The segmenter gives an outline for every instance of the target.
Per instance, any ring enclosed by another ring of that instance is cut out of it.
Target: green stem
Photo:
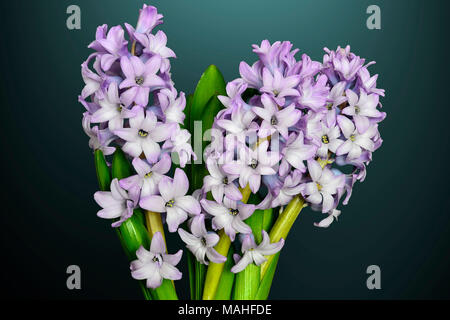
[[[292,199],[281,214],[280,214],[270,232],[270,236],[271,242],[278,242],[281,238],[286,239],[287,236],[295,221],[305,204],[304,199],[299,195],[298,195]],[[269,267],[274,260],[274,256],[272,254],[268,259],[262,266],[261,271],[261,277],[264,277]]]
[[[189,280],[190,294],[191,300],[195,300],[195,273],[194,275],[195,269],[194,262],[195,258],[192,253],[188,250],[187,251],[187,260],[188,268]]]
[[[230,300],[233,288],[235,278],[235,274],[231,272],[231,268],[232,268],[234,264],[233,257],[234,252],[233,247],[230,247],[226,261],[224,267],[216,292],[214,299],[217,300]]]
[[[202,292],[203,286],[205,279],[206,270],[206,266],[195,259],[194,263],[195,267],[195,300],[201,300],[202,296]]]
[[[236,283],[233,298],[236,300],[247,300],[254,299],[260,283],[261,275],[261,267],[256,265],[252,263],[246,267],[243,271],[239,272],[236,276]],[[262,232],[264,224],[264,218],[268,215],[272,213],[272,208],[267,210],[256,210],[249,218],[245,220],[245,223],[251,227],[253,235],[257,244],[259,244],[262,240]]]
[[[257,266],[251,262],[244,270],[240,272],[236,275],[236,279],[233,297],[234,300],[253,300],[256,294],[259,287],[260,281],[260,266]]]
[[[256,300],[267,300],[273,280],[275,272],[279,258],[280,252],[278,252],[274,257],[269,267],[268,268],[266,273],[264,277],[262,277],[260,285],[256,294],[254,298]]]
[[[216,263],[210,262],[208,267],[206,276],[204,289],[203,294],[203,300],[214,300],[216,292],[221,276],[225,263]],[[219,231],[220,239],[218,243],[215,248],[218,253],[224,256],[227,256],[231,244],[231,240],[225,233],[223,229]]]

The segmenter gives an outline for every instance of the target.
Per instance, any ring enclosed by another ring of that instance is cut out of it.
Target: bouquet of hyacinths
[[[136,28],[126,23],[127,41],[123,27],[98,26],[95,40],[88,47],[95,50],[82,65],[82,76],[86,85],[78,99],[86,109],[82,123],[93,151],[100,190],[93,195],[101,209],[97,215],[101,218],[110,219],[130,262],[131,276],[138,281],[146,299],[178,299],[174,281],[183,278],[177,266],[182,257],[183,249],[174,254],[167,254],[166,236],[179,236],[185,243],[191,299],[267,299],[275,272],[281,248],[294,222],[303,208],[307,206],[326,215],[316,226],[326,228],[339,216],[338,205],[348,203],[355,182],[364,180],[373,153],[382,143],[377,124],[387,115],[380,111],[379,97],[384,95],[384,90],[376,88],[377,75],[371,76],[367,68],[372,64],[350,52],[350,47],[326,50],[322,63],[312,60],[304,53],[299,61],[289,41],[270,44],[266,39],[252,50],[260,57],[252,66],[242,61],[238,69],[241,77],[226,84],[218,69],[212,65],[204,72],[193,95],[186,97],[183,92],[178,93],[171,79],[169,59],[176,56],[166,45],[167,37],[161,30],[154,32],[154,28],[163,22],[155,7],[143,5]],[[195,154],[190,141],[196,146]]]

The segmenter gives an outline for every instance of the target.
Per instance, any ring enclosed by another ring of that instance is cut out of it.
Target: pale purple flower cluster
[[[195,216],[200,214],[201,208],[198,200],[188,195],[189,181],[183,170],[176,167],[173,178],[169,177],[171,166],[171,154],[178,157],[180,166],[184,167],[191,157],[195,157],[190,142],[190,133],[181,127],[185,117],[184,111],[186,100],[183,92],[178,93],[171,79],[169,59],[175,57],[174,52],[166,46],[167,38],[163,31],[153,32],[154,27],[162,23],[162,16],[155,7],[144,5],[140,12],[136,28],[124,24],[129,40],[125,40],[125,31],[120,25],[109,28],[105,25],[98,26],[95,39],[88,47],[95,50],[81,66],[81,72],[85,85],[78,99],[87,110],[83,115],[83,129],[90,138],[89,145],[93,150],[101,150],[105,156],[113,154],[117,148],[121,148],[131,161],[136,174],[120,180],[114,179],[111,185],[111,191],[97,191],[93,198],[103,208],[98,213],[99,218],[114,219],[112,227],[118,227],[133,215],[134,209],[139,207],[154,212],[163,213],[170,232],[176,232],[179,225],[188,219],[188,215]],[[157,233],[153,237],[150,252],[141,247],[136,253],[138,259],[131,264],[132,276],[137,279],[146,279],[148,288],[155,288],[159,286],[163,278],[174,280],[181,278],[181,273],[174,267],[181,258],[181,250],[174,256],[165,254],[165,245],[161,234]]]
[[[141,10],[136,28],[126,24],[124,25],[130,40],[125,40],[125,30],[119,25],[108,29],[107,25],[98,26],[95,39],[88,47],[95,50],[81,66],[81,72],[85,85],[78,100],[87,108],[83,118],[83,128],[90,138],[90,146],[94,149],[101,149],[105,155],[113,154],[115,148],[112,142],[133,158],[141,157],[142,153],[150,164],[156,163],[163,154],[174,152],[178,155],[182,168],[193,154],[190,144],[185,143],[180,145],[180,141],[189,141],[190,133],[186,130],[179,129],[185,118],[183,111],[186,103],[184,92],[178,94],[171,80],[169,59],[175,57],[174,52],[166,46],[167,36],[160,30],[153,34],[154,27],[162,23],[162,16],[155,7],[145,5]]]
[[[384,95],[384,90],[376,88],[377,75],[371,76],[367,68],[375,62],[365,64],[365,60],[350,52],[350,46],[332,51],[327,49],[322,63],[312,60],[305,53],[298,62],[295,57],[298,50],[292,50],[292,45],[289,41],[270,43],[265,39],[260,46],[254,45],[254,51],[260,59],[251,66],[242,61],[239,68],[241,77],[227,84],[227,96],[219,97],[226,108],[219,113],[214,124],[213,141],[206,152],[209,175],[205,178],[202,193],[204,198],[209,191],[215,201],[200,199],[204,209],[213,216],[213,226],[224,229],[233,240],[235,232],[246,233],[250,232],[242,220],[249,216],[249,210],[239,208],[251,206],[258,209],[273,208],[286,205],[297,195],[301,195],[313,209],[330,216],[316,226],[327,227],[341,212],[336,209],[342,197],[346,194],[343,205],[348,203],[355,180],[364,181],[366,165],[372,160],[372,154],[382,143],[377,124],[387,115],[380,111],[379,97]],[[238,189],[248,186],[263,199],[260,203],[246,205],[240,202],[242,196]],[[343,173],[342,166],[353,167],[351,172]],[[239,222],[234,221],[243,214]],[[227,217],[225,207],[230,211]]]
[[[177,204],[167,210],[161,208],[161,199],[168,197],[167,202],[173,201],[172,188],[169,195],[166,191],[168,186],[174,182],[167,175],[171,167],[171,153],[177,154],[182,168],[193,154],[190,144],[186,143],[190,138],[190,132],[180,129],[185,117],[183,112],[186,102],[184,92],[177,93],[170,76],[170,58],[175,57],[174,51],[166,47],[167,39],[163,31],[153,32],[154,27],[162,23],[162,16],[155,7],[145,5],[141,10],[136,29],[126,23],[125,27],[130,41],[125,40],[125,30],[120,26],[115,26],[109,29],[105,24],[97,28],[96,39],[88,47],[95,50],[83,64],[81,71],[85,86],[79,98],[87,110],[83,116],[83,128],[90,138],[89,146],[95,150],[100,148],[106,156],[112,154],[117,147],[122,149],[130,158],[137,175],[123,179],[112,185],[111,196],[101,196],[107,192],[97,193],[95,199],[104,208],[99,215],[104,218],[118,218],[117,194],[124,199],[133,198],[126,202],[128,211],[121,211],[120,219],[112,225],[119,226],[126,219],[130,217],[137,206],[157,212],[166,212],[170,231],[174,232],[180,223],[187,219],[187,212],[194,214],[199,213],[199,203],[193,198],[188,196],[184,199],[189,183],[185,174],[181,170],[176,172],[174,180],[183,180],[176,190]]]

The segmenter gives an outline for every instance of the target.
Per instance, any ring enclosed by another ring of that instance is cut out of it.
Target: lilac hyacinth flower
[[[158,162],[151,166],[148,162],[139,158],[133,158],[132,164],[137,174],[120,180],[119,182],[120,186],[126,190],[130,190],[135,189],[140,192],[140,197],[144,197],[149,195],[153,195],[158,193],[158,185],[163,176],[170,170],[171,164],[171,160],[169,154],[163,154]]]
[[[257,107],[253,107],[252,111],[264,120],[263,121],[259,130],[258,135],[261,139],[271,135],[275,132],[279,132],[283,138],[288,139],[288,129],[294,125],[298,122],[301,116],[301,111],[296,109],[294,104],[291,105],[280,110],[275,102],[271,97],[264,93],[261,97],[261,101],[264,107],[264,108]]]
[[[210,175],[204,177],[203,188],[205,192],[211,191],[213,198],[218,202],[222,202],[224,195],[232,200],[242,200],[242,195],[237,186],[233,182],[239,176],[235,175],[226,174],[219,166],[216,160],[209,158],[206,161],[207,168]]]
[[[108,128],[112,131],[121,128],[123,124],[124,119],[132,117],[136,115],[135,109],[130,110],[124,107],[121,103],[119,96],[117,83],[112,82],[109,86],[107,92],[104,96],[104,99],[100,99],[98,102],[101,108],[94,112],[91,119],[92,123],[99,123],[108,122]]]
[[[89,138],[89,147],[94,150],[101,150],[105,156],[113,154],[117,148],[108,145],[115,139],[114,134],[110,130],[106,129],[100,130],[98,126],[91,127],[91,115],[87,112],[83,113],[82,125],[83,129],[86,134]]]
[[[358,85],[364,89],[367,93],[373,93],[384,97],[385,93],[385,90],[376,88],[376,83],[378,76],[378,74],[371,76],[369,71],[368,70],[367,66],[362,67],[358,72]]]
[[[266,231],[262,229],[262,234],[263,238],[260,244],[256,245],[253,235],[249,234],[245,235],[242,244],[241,250],[243,254],[242,258],[238,257],[240,256],[235,253],[234,258],[239,261],[231,268],[231,272],[238,273],[245,269],[249,264],[253,263],[259,266],[267,260],[266,256],[272,255],[280,251],[284,245],[284,239],[279,239],[281,240],[275,243],[270,243],[270,239]]]
[[[215,122],[218,126],[227,131],[233,135],[245,135],[247,131],[250,127],[255,117],[255,113],[250,110],[246,110],[242,106],[238,106],[240,107],[235,108],[234,112],[231,113],[231,119],[217,119]]]
[[[104,52],[105,50],[101,44],[100,45],[99,40],[106,39],[108,28],[107,24],[103,24],[103,25],[97,27],[96,32],[96,39],[89,44],[88,47],[89,48],[94,50],[98,52]]]
[[[121,138],[126,141],[122,149],[133,157],[139,157],[143,152],[148,160],[153,163],[156,162],[160,154],[160,145],[157,143],[169,139],[174,129],[173,124],[165,124],[157,122],[157,119],[153,112],[150,111],[144,112],[144,109],[139,107],[134,118],[129,118],[130,128],[123,128],[114,130],[114,133]]]
[[[320,142],[320,146],[317,150],[317,154],[320,158],[324,159],[328,159],[328,152],[330,151],[336,153],[337,148],[345,141],[339,139],[341,135],[341,132],[338,126],[334,125],[334,126],[329,127],[324,123],[322,123],[322,129],[315,134]]]
[[[158,185],[160,195],[152,195],[141,198],[139,205],[143,208],[150,211],[162,213],[167,212],[166,220],[168,225],[169,232],[176,232],[180,224],[187,220],[188,214],[197,215],[201,213],[201,208],[199,203],[193,196],[186,196],[189,186],[189,182],[187,176],[181,169],[176,168],[173,180],[168,177],[163,177]]]
[[[81,68],[81,70],[82,78],[85,84],[84,88],[82,90],[81,95],[82,99],[85,99],[100,89],[103,79],[97,74],[90,70],[88,66],[88,62],[90,59],[89,57],[88,60],[82,63]]]
[[[339,115],[337,120],[342,132],[346,139],[344,143],[342,143],[336,151],[336,155],[340,156],[347,154],[347,161],[358,159],[361,155],[363,150],[366,150],[372,152],[375,150],[375,144],[372,140],[378,133],[377,124],[374,124],[367,128],[366,132],[360,133],[352,121],[346,117]]]
[[[322,228],[328,228],[335,219],[337,221],[339,216],[341,213],[341,211],[336,209],[334,209],[328,213],[328,217],[324,218],[324,219],[317,223],[314,223],[314,226]]]
[[[347,97],[345,95],[345,88],[347,84],[344,80],[335,84],[330,91],[328,99],[331,102],[327,106],[326,123],[328,127],[333,127],[336,123],[337,109],[335,109],[347,101]]]
[[[302,185],[300,184],[302,180],[302,174],[299,170],[295,170],[292,174],[287,176],[284,181],[282,186],[277,192],[278,194],[273,199],[271,205],[274,209],[279,206],[283,206],[288,204],[292,198],[300,193],[302,189]]]
[[[282,155],[283,155],[279,171],[280,175],[283,176],[289,171],[291,166],[303,173],[306,172],[306,167],[304,161],[308,160],[313,158],[316,153],[317,147],[311,144],[304,144],[304,138],[303,133],[301,130],[297,135],[294,133],[291,134],[288,139],[285,146],[282,151]]]
[[[307,54],[302,54],[301,68],[299,72],[299,73],[302,79],[306,78],[313,77],[320,71],[321,67],[321,63],[317,61],[313,61]]]
[[[258,145],[255,150],[253,150],[244,145],[238,149],[240,155],[239,160],[224,164],[222,168],[228,174],[235,175],[239,175],[239,184],[243,189],[248,183],[253,193],[255,193],[259,190],[261,183],[261,175],[270,175],[277,174],[273,167],[277,164],[280,159],[279,153],[271,151],[267,151],[269,144],[266,140]]]
[[[370,119],[374,119],[383,117],[383,113],[380,112],[377,108],[379,101],[379,96],[376,94],[372,94],[368,95],[362,90],[359,97],[356,93],[349,89],[346,89],[346,94],[348,98],[348,106],[342,110],[342,114],[352,116],[359,133],[363,133],[367,130],[371,123]]]
[[[335,51],[329,50],[328,48],[324,48],[327,54],[324,55],[323,62],[324,67],[324,72],[332,82],[334,84],[339,80],[344,80],[349,82],[355,79],[355,77],[360,69],[363,67],[365,60],[357,56],[350,52],[350,46],[346,46],[344,49],[339,46]]]
[[[153,236],[149,251],[142,246],[136,251],[137,260],[132,261],[130,264],[130,268],[132,277],[137,280],[146,280],[146,286],[153,289],[158,288],[162,283],[163,279],[176,280],[180,280],[182,277],[182,273],[175,267],[181,259],[183,251],[179,250],[176,254],[167,254],[164,241],[161,232],[156,232]]]
[[[284,77],[278,69],[273,69],[273,74],[267,69],[263,69],[263,87],[260,88],[260,91],[271,95],[274,99],[279,105],[285,105],[285,97],[295,97],[300,95],[299,91],[295,87],[299,84],[300,80],[300,75],[295,75]]]
[[[305,79],[298,87],[300,94],[298,101],[302,106],[311,108],[315,112],[322,111],[325,107],[329,92],[329,89],[327,85],[328,78],[324,75],[320,75],[316,81],[312,78]]]
[[[149,34],[145,37],[140,36],[144,42],[141,42],[144,47],[143,52],[154,55],[155,54],[159,55],[163,59],[171,58],[175,58],[176,56],[173,50],[167,47],[167,36],[163,31],[159,30],[155,35]]]
[[[204,221],[205,217],[202,213],[200,215],[193,217],[190,222],[190,226],[191,234],[183,229],[179,228],[178,233],[183,241],[186,243],[186,247],[194,254],[197,260],[203,264],[208,265],[208,261],[205,260],[206,256],[211,262],[218,263],[222,263],[226,261],[226,257],[219,254],[213,247],[218,243],[220,238],[216,233],[207,231],[205,225]]]
[[[94,198],[98,205],[102,207],[102,210],[98,211],[97,215],[101,218],[108,219],[114,219],[119,218],[119,220],[113,223],[112,222],[112,227],[118,227],[125,221],[133,215],[133,210],[137,205],[138,197],[139,197],[137,193],[129,192],[129,193],[120,187],[119,183],[117,178],[112,180],[111,185],[111,192],[102,191],[98,191],[94,194]]]
[[[124,24],[131,38],[133,38],[136,33],[145,34],[149,34],[154,28],[156,26],[164,22],[162,21],[163,15],[158,14],[156,7],[144,4],[142,9],[140,11],[136,29],[127,23]]]
[[[343,188],[345,183],[345,175],[342,174],[335,176],[331,170],[327,168],[322,168],[318,162],[314,160],[308,160],[308,169],[312,182],[306,183],[304,186],[303,195],[306,196],[306,201],[316,205],[322,204],[322,213],[329,212],[333,208],[334,202],[334,195],[338,193],[338,189]]]
[[[251,204],[245,204],[239,201],[234,201],[225,197],[222,203],[218,203],[214,201],[203,199],[200,202],[206,212],[213,216],[212,223],[214,230],[224,229],[225,232],[233,242],[237,233],[247,234],[252,232],[250,227],[246,224],[243,221],[252,215],[255,209],[255,206]]]
[[[112,64],[116,61],[122,56],[127,55],[128,51],[127,46],[127,42],[124,37],[124,29],[120,26],[113,26],[108,32],[105,38],[96,40],[96,44],[100,45],[105,51],[101,56],[100,60],[102,69],[107,71],[111,68]],[[93,46],[88,46],[91,48]]]
[[[242,79],[237,79],[230,82],[226,85],[226,91],[227,95],[223,96],[219,95],[218,98],[226,108],[217,114],[217,119],[222,119],[224,115],[232,113],[239,107],[243,106],[245,103],[242,98],[242,95],[248,87],[248,84],[242,81]]]
[[[127,90],[121,94],[121,99],[126,106],[130,106],[132,102],[145,107],[148,103],[149,95],[150,91],[165,87],[166,83],[163,79],[155,74],[159,71],[161,64],[161,56],[155,55],[149,59],[144,63],[141,59],[135,56],[128,57],[124,56],[120,59],[121,68],[126,78],[121,82],[119,88]]]
[[[158,94],[158,99],[161,108],[165,116],[165,121],[168,122],[183,124],[186,115],[183,111],[186,105],[186,100],[185,95],[182,91],[177,98],[177,92],[175,88],[168,89],[166,88],[161,90]]]
[[[262,65],[261,61],[256,62],[250,67],[246,62],[242,61],[239,66],[239,71],[242,78],[248,85],[249,89],[250,88],[260,89],[263,85],[262,76]]]
[[[189,141],[190,141],[191,135],[188,130],[177,127],[172,133],[170,140],[166,140],[166,141],[163,145],[163,149],[170,149],[172,153],[177,153],[179,159],[180,167],[184,168],[187,163],[191,157],[195,160],[198,159],[196,155],[193,151],[192,147]]]

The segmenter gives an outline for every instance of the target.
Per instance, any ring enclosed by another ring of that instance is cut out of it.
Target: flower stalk
[[[206,276],[205,281],[205,286],[203,292],[203,300],[215,300],[216,291],[224,268],[225,263],[216,263],[210,262],[208,267]],[[222,228],[218,233],[220,238],[219,243],[215,246],[215,250],[220,254],[227,257],[231,242],[231,241]]]
[[[152,238],[154,234],[158,232],[161,232],[165,244],[167,249],[167,244],[164,231],[161,215],[160,213],[145,210],[146,222],[148,230],[149,233]]]
[[[286,238],[289,232],[298,216],[305,205],[305,201],[302,196],[298,195],[291,200],[287,206],[279,216],[276,221],[270,232],[270,236],[271,242],[276,242]],[[269,267],[274,261],[274,257],[273,255],[267,258],[269,259],[261,265],[261,278],[264,277]]]

